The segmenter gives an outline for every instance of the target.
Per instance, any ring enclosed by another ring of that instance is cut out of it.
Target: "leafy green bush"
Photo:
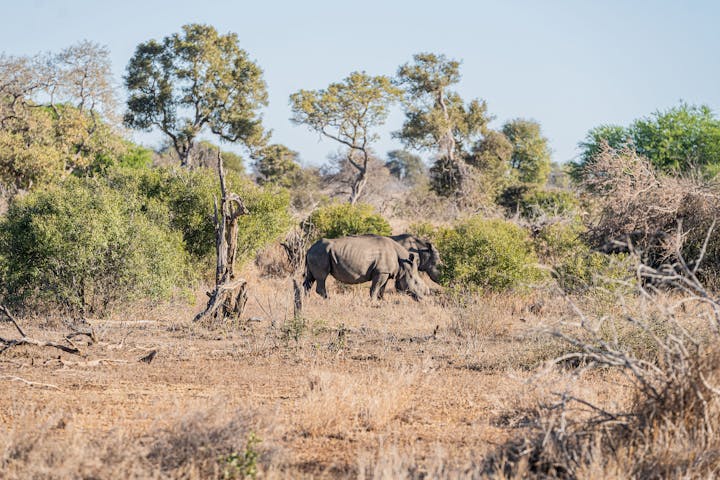
[[[311,213],[307,223],[313,230],[313,238],[336,238],[349,235],[364,234],[391,235],[391,229],[389,223],[379,214],[375,212],[373,207],[366,204],[330,203],[315,210]]]
[[[104,172],[109,168],[116,166],[128,168],[143,169],[149,168],[152,164],[153,158],[153,154],[152,150],[134,144],[130,142],[124,142],[122,152],[104,151],[97,153],[87,169],[90,172]]]
[[[7,217],[0,225],[0,273],[6,296],[16,307],[33,303],[59,305],[73,312],[101,311],[110,304],[140,298],[162,297],[186,281],[190,270],[202,271],[201,263],[211,266],[207,258],[214,254],[215,236],[213,217],[213,196],[220,197],[217,176],[210,170],[139,169],[111,167],[104,176],[70,178],[51,188],[31,194],[12,205]],[[239,218],[237,261],[246,261],[290,227],[288,191],[271,187],[259,188],[244,177],[228,173],[228,188],[241,196],[251,214]]]
[[[213,198],[219,198],[220,192],[217,174],[212,170],[200,168],[190,171],[183,169],[160,168],[148,170],[115,169],[108,174],[109,183],[125,191],[131,190],[149,204],[159,202],[168,206],[170,226],[181,232],[187,249],[195,258],[201,259],[213,254],[215,246],[215,236],[213,214]],[[247,260],[269,243],[288,230],[290,226],[289,205],[289,195],[286,190],[270,185],[260,188],[243,176],[228,170],[227,175],[228,189],[241,197],[251,214],[240,217],[238,232],[238,260]]]
[[[512,222],[496,219],[486,219],[474,217],[451,228],[440,229],[435,236],[435,242],[440,252],[443,263],[442,270],[442,283],[452,286],[459,286],[500,291],[517,287],[540,279],[543,275],[536,265],[537,261],[528,232]]]
[[[72,313],[101,313],[111,304],[143,297],[156,298],[166,296],[185,279],[188,271],[188,259],[184,249],[181,235],[170,228],[168,209],[158,202],[144,204],[142,209],[137,197],[112,189],[101,179],[70,177],[61,184],[28,195],[12,204],[5,219],[0,224],[0,246],[6,266],[2,280],[6,300],[14,306],[23,307],[58,306]]]

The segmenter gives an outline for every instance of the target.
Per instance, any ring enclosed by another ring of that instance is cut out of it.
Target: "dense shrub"
[[[349,235],[364,234],[391,235],[391,228],[386,219],[374,211],[373,207],[367,204],[331,203],[314,209],[306,223],[312,231],[312,238],[336,238]]]
[[[678,249],[688,261],[693,262],[704,252],[704,260],[698,273],[705,282],[714,287],[720,283],[720,234],[716,228],[712,230],[720,210],[720,196],[717,192],[717,187],[698,178],[674,176],[660,173],[648,160],[640,156],[633,149],[613,150],[606,145],[586,169],[582,186],[591,194],[598,211],[589,220],[587,238],[594,247],[607,251],[618,251],[628,245],[643,256],[643,262],[653,267],[676,262]]]
[[[435,243],[440,251],[443,262],[442,271],[442,282],[448,285],[501,291],[533,282],[541,278],[541,272],[537,267],[537,261],[529,235],[526,230],[513,223],[498,219],[486,219],[474,217],[451,228],[440,229],[435,236]]]
[[[4,257],[3,287],[6,300],[15,306],[58,306],[72,313],[100,313],[110,304],[142,297],[158,298],[166,295],[185,278],[188,266],[181,235],[170,228],[167,208],[156,202],[145,204],[143,210],[136,197],[109,188],[105,182],[95,179],[77,179],[71,177],[59,185],[30,194],[12,204],[5,219],[0,224],[0,249]]]
[[[150,170],[115,169],[108,174],[109,183],[124,191],[131,191],[148,203],[159,202],[168,206],[170,226],[182,234],[188,252],[198,259],[214,254],[215,240],[213,213],[213,198],[219,198],[220,193],[217,175],[213,170],[199,168],[191,171],[182,169],[161,168]],[[263,188],[256,186],[247,178],[232,172],[227,172],[228,189],[242,198],[250,214],[240,218],[238,234],[238,260],[247,260],[262,248],[288,230],[290,224],[289,207],[289,195],[286,190],[270,185]]]
[[[623,289],[633,277],[630,255],[624,253],[612,254],[607,254],[592,250],[583,240],[584,228],[577,222],[559,222],[552,224],[546,225],[536,233],[534,240],[535,248],[541,261],[552,268],[553,277],[557,280],[559,286],[567,293],[582,293],[594,288],[601,288],[607,291],[614,292]]]
[[[214,253],[215,239],[213,216],[213,197],[220,197],[216,173],[206,169],[188,170],[113,168],[96,177],[70,178],[47,190],[31,194],[14,204],[0,227],[0,267],[5,293],[10,302],[18,306],[36,304],[58,305],[74,312],[99,312],[112,303],[140,298],[154,298],[168,294],[174,286],[182,286],[192,263],[195,271],[203,271],[202,263],[211,266],[207,258]],[[237,260],[244,262],[290,227],[288,192],[274,187],[260,188],[237,174],[228,174],[229,189],[240,195],[250,212],[239,220]]]

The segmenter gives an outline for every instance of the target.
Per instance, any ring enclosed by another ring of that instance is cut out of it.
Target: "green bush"
[[[126,191],[132,191],[149,204],[158,202],[168,206],[170,226],[182,234],[187,250],[197,259],[203,259],[214,254],[215,240],[213,213],[213,200],[221,196],[216,171],[200,168],[190,171],[183,169],[160,168],[149,170],[115,169],[108,174],[108,181],[116,188]],[[269,185],[263,188],[254,185],[249,179],[229,170],[227,176],[228,189],[241,197],[251,214],[240,217],[238,232],[238,260],[244,261],[252,257],[261,249],[287,231],[290,227],[289,194],[286,190]]]
[[[155,298],[167,295],[174,287],[185,285],[190,271],[201,272],[210,267],[209,257],[214,256],[215,238],[213,215],[213,198],[220,195],[217,177],[211,170],[138,169],[111,167],[104,176],[71,178],[45,191],[33,193],[13,204],[6,218],[0,225],[0,273],[5,295],[13,305],[20,306],[36,303],[61,306],[73,312],[102,312],[109,304],[140,298]],[[250,213],[239,219],[237,261],[246,261],[290,227],[288,191],[272,187],[260,188],[241,175],[228,172],[228,188],[241,196]]]
[[[145,204],[142,209],[137,197],[111,188],[101,179],[71,177],[60,184],[28,195],[12,204],[5,219],[0,224],[0,246],[5,262],[2,281],[6,301],[16,307],[59,307],[71,313],[102,313],[109,305],[138,298],[158,298],[166,296],[187,278],[188,263],[181,235],[170,228],[168,209],[158,202]]]
[[[367,204],[331,203],[313,210],[307,222],[314,234],[312,238],[336,238],[349,235],[366,234],[391,235],[391,229],[389,223],[379,214],[375,212],[373,207]]]
[[[528,232],[512,222],[496,219],[486,219],[474,217],[451,228],[440,229],[435,236],[435,242],[440,252],[443,263],[441,279],[445,285],[496,291],[506,290],[539,280],[543,275],[536,265],[537,261]]]

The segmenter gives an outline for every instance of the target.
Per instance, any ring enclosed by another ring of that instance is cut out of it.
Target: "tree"
[[[124,119],[127,126],[146,131],[157,128],[168,136],[183,166],[188,166],[199,134],[206,130],[229,142],[242,142],[250,151],[267,142],[258,110],[267,104],[266,86],[262,78],[262,70],[248,58],[248,53],[239,47],[237,35],[233,33],[221,35],[210,25],[190,24],[182,27],[182,34],[176,33],[164,38],[161,42],[154,40],[139,44],[127,67],[125,84],[129,92],[128,109]]]
[[[466,105],[460,96],[448,88],[460,81],[459,62],[437,54],[423,53],[414,55],[414,64],[409,63],[400,67],[397,74],[400,85],[405,86],[405,107],[406,119],[400,131],[395,134],[407,147],[418,150],[428,150],[437,152],[439,158],[431,170],[433,177],[433,189],[444,195],[458,194],[462,195],[469,172],[462,158],[462,154],[473,139],[484,132],[488,120],[486,102],[475,99]]]
[[[356,172],[349,199],[351,204],[355,204],[360,196],[367,181],[367,172],[370,155],[370,145],[379,136],[371,130],[383,124],[387,118],[389,105],[400,97],[400,92],[387,76],[370,76],[363,72],[353,72],[341,82],[330,84],[325,90],[301,90],[291,95],[290,100],[293,115],[291,120],[298,124],[302,124],[324,136],[338,142],[347,148],[346,159]]]
[[[404,150],[393,150],[388,153],[388,158],[385,164],[392,175],[408,184],[415,184],[426,175],[426,168],[421,158],[418,156]]]
[[[510,160],[510,166],[517,174],[518,180],[527,184],[542,185],[546,182],[551,166],[551,155],[547,139],[541,135],[540,124],[535,121],[518,118],[505,123],[502,130],[504,134],[513,146],[512,154]]]
[[[628,127],[605,125],[594,128],[589,131],[584,141],[579,144],[581,151],[579,161],[573,166],[573,176],[581,179],[583,169],[593,163],[596,156],[602,153],[605,144],[617,151],[630,146],[640,155],[648,159],[657,168],[666,172],[685,172],[698,167],[708,176],[714,176],[720,169],[720,121],[708,106],[694,106],[683,103],[665,111],[657,111],[649,116],[636,120]]]
[[[247,301],[247,281],[241,278],[236,278],[235,271],[235,259],[238,249],[238,234],[240,217],[250,213],[243,200],[238,194],[228,191],[225,179],[222,157],[218,150],[216,162],[221,189],[220,206],[214,198],[214,225],[216,245],[216,270],[215,287],[212,293],[208,292],[209,299],[205,310],[199,313],[194,317],[194,321],[201,321],[208,318],[218,321],[224,321],[229,318],[237,320],[242,313]]]
[[[255,169],[260,176],[258,179],[258,184],[273,183],[288,188],[292,187],[296,183],[299,178],[301,168],[298,162],[299,157],[299,153],[281,144],[273,144],[263,149],[260,153],[255,163]]]
[[[108,48],[84,41],[63,50],[59,53],[17,57],[0,56],[0,181],[11,190],[26,189],[76,173],[100,168],[116,163],[140,164],[143,156],[147,159],[147,155],[121,137],[116,127],[115,110],[116,106]]]

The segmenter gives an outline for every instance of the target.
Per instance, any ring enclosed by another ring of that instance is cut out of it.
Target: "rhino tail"
[[[312,286],[315,281],[315,279],[311,272],[306,259],[305,269],[304,276],[303,285],[304,291],[306,294],[311,290]]]

